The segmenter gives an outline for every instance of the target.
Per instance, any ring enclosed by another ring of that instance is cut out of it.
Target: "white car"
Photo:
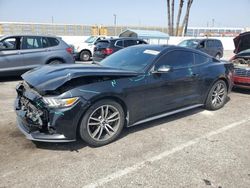
[[[91,36],[89,37],[85,40],[85,41],[78,44],[77,44],[75,49],[77,58],[78,58],[82,61],[89,61],[93,55],[94,47],[95,47],[95,43],[108,37],[102,36]]]

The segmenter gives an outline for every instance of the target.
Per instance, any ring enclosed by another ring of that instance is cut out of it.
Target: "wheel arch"
[[[210,85],[208,90],[207,90],[204,100],[204,104],[205,102],[206,101],[210,91],[213,86],[217,81],[222,80],[226,83],[227,88],[227,92],[228,92],[230,88],[229,87],[229,81],[224,77],[222,76],[214,80],[212,84]]]
[[[54,57],[49,59],[48,59],[45,64],[49,64],[51,62],[55,60],[58,60],[62,62],[63,63],[65,63],[65,60],[63,58],[59,57]]]
[[[114,96],[104,96],[90,100],[90,104],[88,106],[82,113],[77,124],[76,133],[76,137],[79,138],[79,131],[82,119],[88,109],[95,103],[102,100],[112,100],[116,102],[121,105],[124,111],[125,122],[125,126],[127,127],[129,123],[129,112],[127,106],[124,101],[124,99],[123,101],[120,97]]]
[[[85,51],[89,52],[91,57],[93,56],[92,52],[88,49],[84,48],[86,49],[82,49],[79,54],[80,54]]]

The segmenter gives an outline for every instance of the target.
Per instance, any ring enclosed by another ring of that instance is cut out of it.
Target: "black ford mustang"
[[[220,61],[198,51],[175,46],[138,45],[124,49],[103,60],[100,64],[80,65],[70,65],[46,66],[32,70],[22,75],[24,81],[18,85],[16,89],[18,94],[15,104],[15,108],[17,114],[18,126],[28,139],[37,141],[54,142],[63,142],[76,140],[78,134],[85,141],[91,145],[100,146],[109,143],[118,137],[124,126],[131,126],[197,107],[202,106],[211,110],[216,110],[220,108],[224,105],[228,93],[231,89],[232,83],[231,83],[233,67],[230,63]]]

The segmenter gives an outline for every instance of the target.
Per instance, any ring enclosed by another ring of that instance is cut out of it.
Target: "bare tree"
[[[179,6],[177,18],[176,25],[176,30],[175,35],[178,36],[179,32],[178,34],[179,28],[179,26],[181,15],[184,2],[184,0],[180,0],[179,2]]]
[[[172,11],[171,9],[171,35],[174,35],[174,6],[175,0],[172,0],[171,7]]]
[[[170,7],[170,0],[167,0],[167,5],[168,19],[168,33],[171,34],[171,21],[170,16],[171,18],[170,14],[171,16]]]
[[[184,36],[186,34],[189,20],[189,15],[190,11],[193,1],[194,0],[188,0],[186,12],[185,16],[182,23],[183,32]]]

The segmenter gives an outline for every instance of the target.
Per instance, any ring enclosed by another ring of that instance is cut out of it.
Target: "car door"
[[[0,74],[2,74],[7,71],[15,71],[21,69],[22,69],[23,64],[23,60],[21,55],[20,52],[20,37],[9,37],[2,39],[0,42],[0,72],[3,72]]]
[[[30,69],[38,66],[42,64],[45,64],[46,56],[49,52],[49,49],[45,48],[44,49],[44,44],[47,44],[46,38],[45,38],[38,36],[23,36],[21,40],[21,48],[20,53],[21,53],[23,57],[23,61],[26,67]]]
[[[147,90],[145,90],[145,100],[146,106],[145,113],[148,116],[156,115],[161,113],[182,107],[190,105],[195,104],[199,101],[198,96],[197,90],[198,74],[198,70],[194,64],[194,54],[190,51],[179,50],[175,50],[162,55],[161,57],[156,63],[153,69],[156,70],[162,66],[166,66],[170,68],[170,71],[165,73],[152,73],[148,75],[147,80]]]

